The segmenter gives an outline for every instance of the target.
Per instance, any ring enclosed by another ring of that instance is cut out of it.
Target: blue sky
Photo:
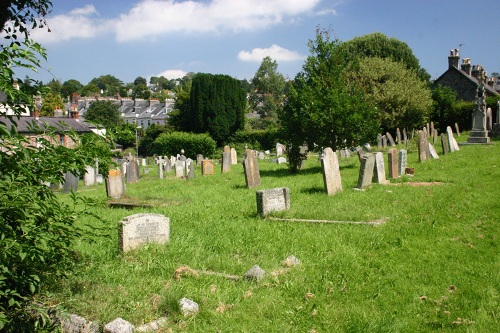
[[[379,32],[407,43],[424,68],[435,78],[446,70],[449,50],[461,47],[461,57],[471,57],[471,64],[482,64],[489,73],[500,72],[500,35],[498,31],[500,4],[497,0],[466,1],[462,0],[343,0],[190,0],[52,0],[53,10],[47,19],[51,32],[36,29],[31,36],[47,49],[48,61],[39,73],[17,72],[22,79],[25,75],[48,82],[52,77],[63,81],[75,79],[86,85],[93,77],[110,74],[127,83],[139,76],[146,77],[164,75],[169,78],[181,77],[188,72],[226,74],[239,79],[252,79],[264,56],[269,56],[278,62],[278,71],[291,79],[301,70],[305,58],[309,55],[308,40],[314,39],[317,26],[332,30],[338,40],[346,41],[358,36]]]

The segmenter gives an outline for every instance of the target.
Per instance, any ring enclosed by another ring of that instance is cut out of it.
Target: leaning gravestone
[[[125,186],[120,170],[109,170],[109,173],[107,178],[106,179],[106,188],[107,196],[111,198],[120,198],[124,195],[125,191]]]
[[[362,157],[360,165],[360,169],[359,174],[357,186],[358,189],[363,189],[367,187],[371,184],[372,181],[375,162],[375,155],[368,153]]]
[[[430,156],[434,159],[439,159],[439,157],[433,145],[429,142],[428,143],[428,147],[430,152]]]
[[[225,146],[223,152],[222,158],[222,162],[221,169],[222,173],[226,173],[230,172],[231,168],[231,151],[229,146]]]
[[[386,136],[389,141],[390,145],[392,146],[396,146],[396,144],[392,136],[389,132],[386,132]]]
[[[402,143],[401,138],[401,132],[399,128],[397,128],[397,143],[400,144]]]
[[[342,186],[340,173],[340,169],[338,159],[336,153],[334,153],[330,147],[323,150],[323,156],[321,160],[322,166],[323,176],[325,189],[328,195],[332,195],[338,192],[342,192]]]
[[[274,211],[282,211],[290,209],[290,193],[288,188],[273,188],[275,189],[262,190],[256,191],[257,210],[258,214],[265,216]]]
[[[407,151],[406,149],[402,149],[399,151],[398,170],[398,175],[401,176],[405,174],[405,172],[407,165]]]
[[[385,169],[383,153],[382,152],[379,152],[375,153],[375,161],[373,173],[373,182],[375,183],[382,184],[386,184],[390,182],[386,180]]]
[[[62,192],[64,193],[68,193],[72,190],[73,191],[77,191],[79,178],[68,171],[67,173],[66,171],[65,180],[63,186]]]
[[[243,161],[243,165],[245,174],[245,180],[247,188],[252,188],[260,185],[260,175],[259,171],[257,158],[255,150],[250,150],[246,149],[246,155]]]
[[[214,173],[214,164],[213,160],[209,160],[207,159],[202,161],[202,175],[213,175]]]
[[[148,243],[154,243],[163,244],[169,241],[170,237],[170,219],[160,214],[151,214],[139,213],[124,218],[119,224],[118,232],[119,246],[119,252],[126,252]]]
[[[383,135],[382,138],[382,142],[383,148],[387,148],[387,139],[386,135]]]
[[[448,144],[450,153],[456,152],[455,151],[455,147],[453,134],[452,130],[450,126],[448,126],[446,130],[447,132]]]
[[[95,168],[94,168],[90,166],[86,166],[84,177],[84,186],[92,186],[96,184],[96,175]]]
[[[396,178],[399,176],[398,165],[398,151],[396,148],[392,148],[388,150],[388,161],[389,177],[392,178]]]

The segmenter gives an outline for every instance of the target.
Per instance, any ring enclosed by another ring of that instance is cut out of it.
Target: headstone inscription
[[[141,213],[125,217],[119,224],[118,232],[119,244],[119,252],[126,252],[151,242],[161,244],[168,242],[170,238],[170,219],[160,214],[147,214]]]
[[[214,173],[214,162],[215,161],[206,159],[202,161],[202,175],[213,175]]]
[[[77,191],[78,187],[78,185],[79,177],[75,176],[75,175],[68,171],[65,175],[65,180],[63,186],[62,192],[64,193],[68,193],[71,191]]]
[[[109,170],[108,177],[107,175],[106,182],[106,186],[107,196],[111,198],[120,198],[124,195],[125,191],[125,186],[123,178],[121,174],[120,170]]]
[[[231,151],[229,146],[225,146],[223,152],[222,158],[222,162],[221,169],[222,173],[226,173],[230,172],[231,168]]]
[[[323,150],[323,152],[321,161],[322,167],[324,184],[326,193],[329,195],[333,195],[337,193],[342,191],[342,187],[339,164],[337,156],[329,146]]]
[[[372,181],[375,162],[375,155],[368,153],[362,157],[360,165],[360,169],[359,174],[357,186],[358,189],[363,189],[367,187],[371,184]]]
[[[96,184],[96,175],[95,168],[90,166],[86,166],[85,170],[84,179],[84,186],[92,186]]]
[[[274,211],[281,211],[290,209],[290,193],[288,188],[273,188],[275,189],[262,190],[256,191],[257,211],[259,215],[265,216]]]
[[[392,178],[396,178],[399,176],[398,165],[398,152],[397,148],[392,148],[388,150],[388,161],[389,177]]]
[[[260,172],[259,172],[257,156],[255,151],[247,149],[245,156],[243,160],[243,164],[245,175],[245,180],[247,188],[252,188],[260,185]]]
[[[405,174],[405,172],[407,165],[407,151],[406,149],[402,149],[399,151],[398,170],[398,175],[401,176]]]
[[[383,154],[382,152],[378,152],[376,153],[375,154],[375,161],[373,173],[373,182],[376,183],[381,184],[385,184],[389,183],[386,178],[384,160]]]

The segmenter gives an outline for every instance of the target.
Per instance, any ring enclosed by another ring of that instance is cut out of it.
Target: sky
[[[226,74],[238,79],[251,79],[257,71],[264,57],[269,56],[278,63],[278,72],[291,79],[300,71],[310,51],[307,44],[314,39],[317,27],[331,31],[334,37],[344,42],[359,36],[379,32],[406,43],[433,79],[447,70],[450,49],[460,49],[460,56],[470,58],[473,65],[481,64],[489,74],[500,71],[500,35],[498,31],[500,4],[499,0],[338,0],[98,0],[52,0],[53,8],[47,19],[49,29],[32,30],[31,37],[46,48],[48,59],[38,73],[17,71],[17,76],[24,79],[24,75],[46,82],[56,78],[62,82],[75,78],[84,85],[94,78],[110,74],[127,83],[132,82],[138,77],[164,76],[170,79],[182,77],[189,72],[199,73]]]

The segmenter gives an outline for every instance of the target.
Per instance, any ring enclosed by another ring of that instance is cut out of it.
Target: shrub
[[[197,134],[182,132],[174,132],[170,133],[165,133],[160,135],[153,143],[153,152],[158,155],[175,155],[179,153],[183,148],[185,152],[185,156],[195,158],[197,154],[201,154],[206,157],[210,157],[214,155],[216,150],[216,142],[207,134]]]
[[[247,144],[249,148],[257,149],[270,150],[274,148],[276,143],[278,140],[278,132],[275,130],[247,130],[243,131],[237,131],[230,139],[231,145],[243,145]]]

